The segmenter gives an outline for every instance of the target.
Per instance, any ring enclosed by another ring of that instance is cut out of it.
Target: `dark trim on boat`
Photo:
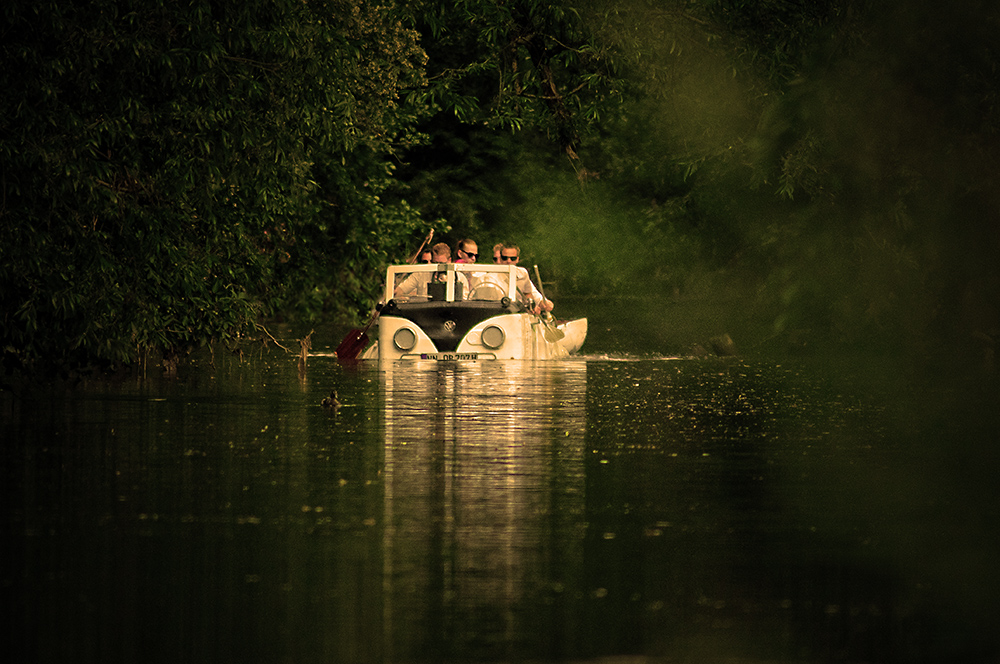
[[[446,352],[454,351],[470,329],[483,320],[499,315],[520,313],[519,307],[505,298],[500,301],[467,300],[458,302],[435,301],[399,303],[391,299],[382,310],[381,316],[393,316],[407,319],[422,329],[433,342],[439,351]]]

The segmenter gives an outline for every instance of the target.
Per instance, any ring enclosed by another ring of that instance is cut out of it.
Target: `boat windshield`
[[[399,265],[390,266],[387,272],[385,301],[394,300],[399,303],[435,301],[456,302],[471,300],[486,301],[499,301],[506,297],[513,301],[516,295],[516,276],[515,267],[511,265],[492,265],[440,263],[433,264]]]

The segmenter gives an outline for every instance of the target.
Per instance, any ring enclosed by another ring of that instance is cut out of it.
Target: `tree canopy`
[[[113,0],[79,3],[9,1],[1,8],[0,188],[0,339],[8,371],[130,364],[152,352],[173,356],[212,340],[235,344],[258,335],[260,323],[275,316],[345,321],[372,306],[383,266],[406,255],[431,226],[444,235],[516,240],[546,262],[566,293],[666,292],[686,296],[736,288],[770,320],[774,336],[808,333],[843,343],[876,336],[921,345],[928,332],[994,346],[1000,325],[997,249],[998,13],[994,3],[848,0],[633,0],[611,3],[594,0],[477,0],[361,3],[339,0],[148,3]]]
[[[98,1],[84,5],[63,2],[33,3],[14,1],[3,7],[2,183],[3,339],[7,361],[25,366],[41,363],[130,362],[149,349],[175,353],[213,339],[233,341],[250,333],[260,317],[303,297],[328,297],[334,274],[350,284],[350,272],[372,270],[423,224],[409,207],[379,198],[392,183],[388,156],[417,140],[412,125],[423,111],[406,102],[407,92],[422,86],[424,56],[417,37],[392,7],[341,2],[222,2],[186,4]]]

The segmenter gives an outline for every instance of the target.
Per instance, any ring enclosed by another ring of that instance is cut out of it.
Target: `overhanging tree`
[[[221,2],[181,5],[103,0],[87,3],[12,1],[4,5],[0,62],[0,172],[3,195],[0,205],[0,341],[7,366],[38,369],[92,363],[128,363],[155,349],[171,354],[214,339],[233,342],[252,332],[263,310],[287,303],[288,263],[298,261],[296,275],[309,268],[369,270],[422,224],[407,208],[379,203],[387,173],[383,156],[409,141],[416,112],[405,103],[404,91],[421,83],[423,53],[391,5],[364,6],[343,2]],[[349,236],[334,230],[364,226],[373,231]]]

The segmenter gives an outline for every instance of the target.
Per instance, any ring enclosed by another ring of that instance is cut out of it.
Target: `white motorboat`
[[[535,315],[517,296],[518,267],[512,265],[448,264],[393,265],[388,268],[382,309],[378,318],[376,340],[362,353],[362,359],[397,360],[493,360],[501,359],[542,360],[565,357],[579,350],[586,338],[587,318],[557,322],[549,314]]]

